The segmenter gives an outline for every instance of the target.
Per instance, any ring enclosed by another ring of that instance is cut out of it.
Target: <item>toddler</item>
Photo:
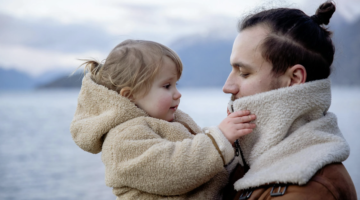
[[[201,129],[188,115],[178,109],[181,95],[175,86],[182,73],[182,64],[177,54],[163,45],[152,41],[126,40],[115,47],[108,56],[104,64],[89,60],[84,63],[87,72],[83,78],[81,90],[78,99],[78,104],[74,118],[71,124],[71,130],[72,136],[77,145],[84,150],[93,153],[98,153],[102,150],[102,160],[105,165],[105,175],[106,185],[113,187],[113,193],[120,199],[221,199],[221,189],[226,185],[228,178],[228,173],[225,168],[234,158],[233,144],[236,139],[251,132],[255,125],[248,123],[256,118],[247,111],[242,111],[231,114],[221,122],[219,126]]]

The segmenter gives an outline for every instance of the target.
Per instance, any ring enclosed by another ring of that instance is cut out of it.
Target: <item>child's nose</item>
[[[177,89],[174,95],[174,99],[176,100],[181,98],[181,94]]]

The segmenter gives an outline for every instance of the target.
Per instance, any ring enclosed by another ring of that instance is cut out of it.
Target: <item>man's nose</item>
[[[226,93],[230,93],[235,95],[239,92],[239,88],[237,84],[234,81],[231,76],[231,74],[226,81],[223,87],[223,92]]]

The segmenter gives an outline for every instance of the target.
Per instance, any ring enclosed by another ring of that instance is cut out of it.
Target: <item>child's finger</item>
[[[229,115],[229,117],[233,117],[232,118],[245,116],[250,114],[250,111],[246,110],[242,110],[240,111],[234,112]]]
[[[254,130],[252,129],[242,129],[237,131],[236,130],[236,134],[237,138],[239,138],[245,135],[249,134]]]
[[[256,128],[256,125],[251,123],[240,123],[242,124],[237,124],[237,126],[235,126],[236,130],[247,129],[252,129]]]
[[[245,123],[250,122],[256,119],[256,115],[252,114],[251,115],[238,117],[232,120],[234,120],[233,122],[237,124],[240,123]]]
[[[227,110],[227,115],[228,117],[231,113],[228,108]]]

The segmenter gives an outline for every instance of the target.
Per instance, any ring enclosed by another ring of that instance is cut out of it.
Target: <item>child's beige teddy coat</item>
[[[224,166],[234,158],[234,151],[232,146],[222,134],[220,130],[214,127],[205,130],[205,134],[188,115],[178,110],[176,113],[174,123],[150,117],[142,110],[129,100],[121,96],[117,93],[95,83],[88,73],[84,78],[79,96],[77,109],[71,125],[72,136],[77,145],[84,150],[93,153],[98,153],[102,150],[102,159],[106,169],[105,175],[106,185],[113,187],[114,194],[120,199],[221,199],[221,189],[227,184],[228,174]]]

